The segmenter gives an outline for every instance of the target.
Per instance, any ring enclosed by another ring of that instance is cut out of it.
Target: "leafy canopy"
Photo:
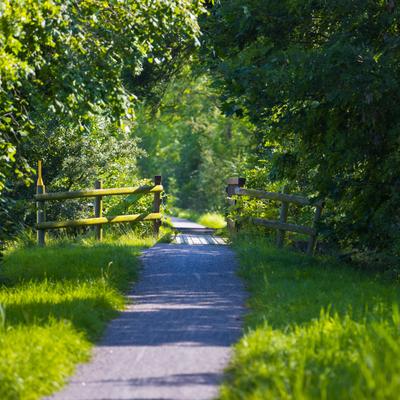
[[[400,120],[400,68],[399,9],[394,1],[336,0],[305,1],[301,0],[226,0],[218,4],[205,24],[211,49],[209,61],[224,92],[225,112],[248,115],[257,126],[260,149],[259,158],[271,161],[270,179],[287,179],[295,190],[302,190],[328,199],[327,218],[331,234],[343,244],[372,249],[398,248],[398,219],[400,179],[398,173],[400,166],[399,146]]]
[[[203,11],[202,0],[156,0],[152,1],[124,0],[5,0],[0,3],[0,190],[4,187],[6,179],[15,170],[18,176],[27,178],[27,174],[30,170],[25,155],[19,152],[19,145],[25,136],[34,134],[36,120],[40,120],[44,114],[54,115],[70,121],[84,129],[86,121],[96,114],[104,115],[123,126],[126,120],[132,119],[134,114],[135,90],[142,83],[137,79],[133,89],[129,82],[139,77],[147,69],[151,71],[146,76],[147,87],[151,87],[151,72],[161,70],[165,72],[174,68],[180,53],[194,46],[200,34],[196,16]],[[147,67],[155,63],[154,69]]]

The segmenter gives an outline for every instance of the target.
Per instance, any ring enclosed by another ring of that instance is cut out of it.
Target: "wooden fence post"
[[[282,203],[280,211],[280,217],[279,221],[282,223],[286,223],[287,221],[288,211],[289,207],[289,203],[285,201],[282,201]],[[278,230],[277,233],[277,245],[278,247],[282,247],[284,243],[285,235],[285,231],[283,230]],[[284,187],[283,192],[285,195],[287,192],[287,187]]]
[[[159,213],[160,211],[161,200],[161,196],[160,192],[156,192],[155,194],[154,192],[153,211],[155,213]],[[154,220],[153,225],[153,232],[155,237],[158,238],[161,224],[161,220]],[[163,184],[162,183],[162,177],[160,176],[155,176],[154,179],[154,184],[155,186]]]
[[[42,177],[42,162],[40,159],[38,162],[37,180],[36,189],[36,194],[45,194],[45,186]],[[37,224],[45,222],[45,201],[37,201],[36,205],[37,209]],[[44,247],[45,245],[45,235],[46,231],[43,229],[37,229],[37,242],[39,246]]]
[[[228,197],[229,205],[232,206],[236,205],[236,200],[230,198],[234,195],[237,188],[244,187],[246,180],[245,178],[228,178],[227,183],[226,192]],[[229,218],[227,218],[227,226],[229,231],[232,232],[239,229],[239,224],[235,221]]]
[[[103,205],[102,196],[97,196],[96,198],[95,196],[94,207],[95,217],[97,218],[102,217]],[[102,241],[103,237],[103,230],[102,225],[96,225],[95,228],[95,236],[96,240],[101,241]],[[102,181],[98,180],[96,180],[95,185],[95,189],[102,189]]]
[[[316,206],[316,211],[314,217],[313,223],[313,227],[315,231],[315,234],[310,236],[308,243],[307,252],[308,255],[312,255],[314,254],[317,240],[317,226],[322,213],[323,207],[323,202],[319,202]]]

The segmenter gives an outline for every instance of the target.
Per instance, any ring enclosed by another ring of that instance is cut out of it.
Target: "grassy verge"
[[[226,226],[226,222],[224,217],[220,214],[212,212],[203,213],[199,213],[193,210],[188,210],[174,209],[173,214],[178,217],[188,219],[198,223],[206,227],[214,229],[222,229]]]
[[[75,244],[67,243],[51,244],[45,248],[22,248],[12,249],[7,252],[0,270],[0,399],[36,399],[53,392],[61,387],[64,381],[73,371],[76,363],[88,360],[91,344],[100,337],[106,324],[124,305],[124,292],[128,289],[131,282],[136,279],[138,270],[137,256],[142,248],[152,244],[152,240],[126,236],[116,240],[97,244],[90,242]]]
[[[248,303],[250,310],[246,323],[246,333],[236,347],[235,354],[220,394],[220,400],[311,399],[398,399],[400,390],[400,316],[399,312],[400,292],[398,284],[383,281],[378,278],[330,260],[314,260],[304,255],[276,249],[265,243],[265,239],[241,236],[233,242],[240,261],[240,274],[244,279],[250,293]]]

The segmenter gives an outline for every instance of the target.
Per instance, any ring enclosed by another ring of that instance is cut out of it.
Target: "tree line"
[[[395,263],[399,255],[400,160],[399,155],[399,8],[394,0],[369,1],[225,0],[210,2],[177,0],[144,2],[134,1],[9,1],[0,4],[0,132],[0,167],[2,235],[8,237],[16,221],[27,222],[32,214],[21,202],[33,190],[22,185],[22,180],[33,181],[32,167],[36,159],[43,158],[49,167],[47,181],[60,188],[87,185],[94,174],[122,184],[128,179],[162,173],[171,198],[177,206],[207,210],[223,208],[223,181],[229,174],[246,175],[250,186],[280,190],[285,186],[291,191],[326,200],[322,233],[326,241],[341,248],[377,257],[384,263]]]
[[[344,248],[368,253],[381,257],[384,263],[395,261],[399,255],[400,157],[399,103],[400,87],[400,41],[399,8],[396,1],[334,0],[322,1],[282,0],[225,0],[217,3],[203,28],[207,33],[208,61],[221,93],[225,113],[248,117],[256,127],[257,158],[261,180],[266,185],[279,181],[285,182],[291,191],[300,191],[326,200],[324,236]]]

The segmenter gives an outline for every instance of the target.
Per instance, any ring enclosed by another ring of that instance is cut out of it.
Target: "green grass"
[[[188,219],[198,223],[206,227],[214,229],[222,229],[226,227],[226,223],[225,219],[221,214],[213,212],[201,213],[197,212],[193,210],[188,210],[174,209],[172,213],[178,217]]]
[[[205,226],[209,228],[217,229],[221,229],[225,227],[226,227],[226,223],[225,219],[222,215],[215,213],[206,213],[201,215],[199,219],[197,221],[198,223]]]
[[[384,281],[380,278],[328,259],[322,260],[311,259],[305,255],[277,249],[267,244],[263,238],[239,236],[233,243],[240,261],[240,274],[244,279],[250,293],[248,301],[249,313],[246,322],[246,333],[236,346],[233,360],[227,372],[227,378],[221,389],[220,400],[313,399],[398,399],[400,391],[400,316],[399,312],[400,292],[398,284]]]
[[[77,363],[88,360],[92,343],[100,338],[107,322],[123,308],[125,302],[123,294],[137,277],[138,269],[137,256],[142,248],[152,244],[152,239],[138,239],[126,236],[116,240],[111,240],[98,244],[89,241],[74,244],[68,243],[54,243],[45,248],[17,248],[8,250],[0,270],[0,399],[38,399],[55,391],[61,387],[68,376],[72,374]]]

